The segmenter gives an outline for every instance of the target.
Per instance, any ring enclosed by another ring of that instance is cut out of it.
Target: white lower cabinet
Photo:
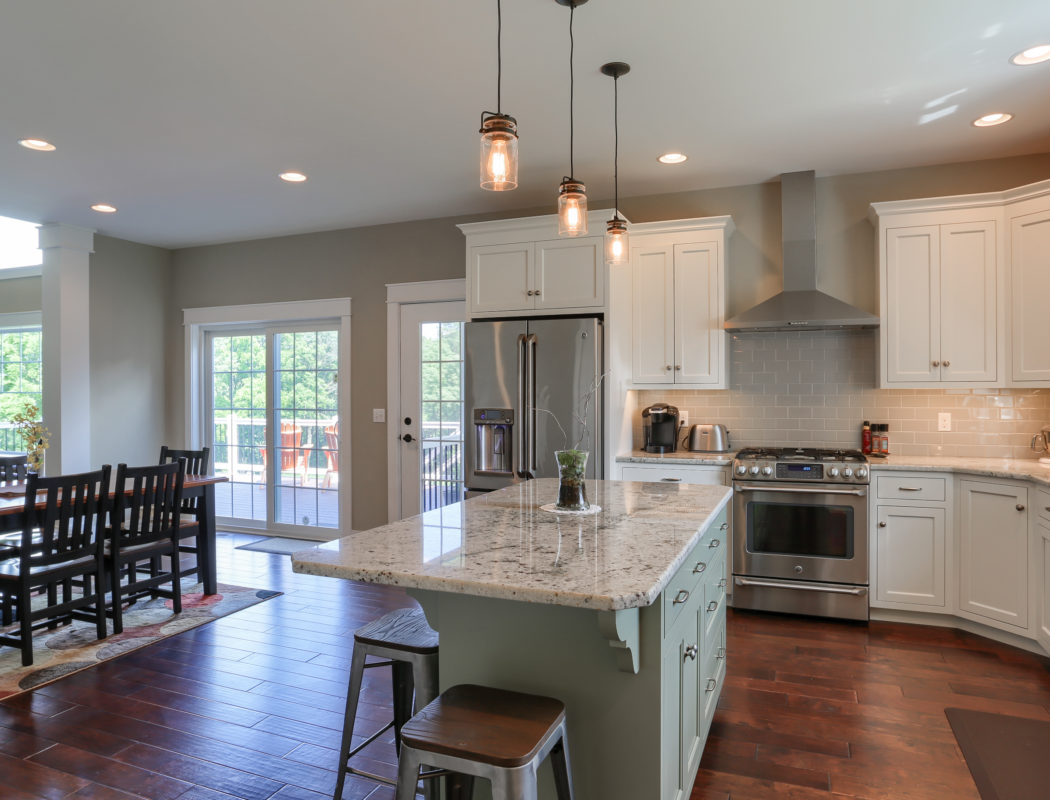
[[[1050,493],[1036,490],[1036,513],[1032,528],[1032,536],[1030,557],[1032,586],[1033,631],[1037,640],[1046,653],[1050,654]]]
[[[729,485],[731,481],[728,467],[707,465],[682,465],[666,466],[658,464],[631,463],[622,465],[619,470],[621,480],[630,481],[719,485]]]
[[[880,504],[877,508],[874,549],[874,561],[875,571],[873,605],[914,608],[928,611],[947,610],[946,576],[947,548],[947,509],[939,506],[904,506]]]
[[[999,482],[962,479],[959,483],[959,610],[962,615],[1009,631],[1024,633],[1028,628],[1029,537],[1027,505],[1028,489],[1015,482]]]

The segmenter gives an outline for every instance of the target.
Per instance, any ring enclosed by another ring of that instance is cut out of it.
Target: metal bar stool
[[[558,800],[574,800],[566,732],[564,705],[556,699],[474,685],[458,685],[448,689],[402,727],[396,800],[413,800],[421,765],[487,779],[491,782],[493,800],[535,800],[537,796],[537,767],[550,754]],[[471,796],[468,784],[465,797]]]
[[[391,728],[395,730],[395,747],[400,753],[402,728],[415,710],[421,708],[438,696],[438,634],[428,626],[421,609],[398,609],[360,628],[354,633],[354,645],[340,754],[340,761],[334,799],[341,798],[347,772],[389,785],[396,785],[393,780],[349,766],[349,760]],[[390,665],[392,672],[394,720],[356,747],[352,747],[352,736],[365,669]],[[366,663],[368,655],[386,660]]]

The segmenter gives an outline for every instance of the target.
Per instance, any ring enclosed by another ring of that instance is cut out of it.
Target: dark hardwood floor
[[[0,703],[0,799],[19,800],[42,798],[186,800],[317,800],[332,794],[353,630],[383,613],[412,603],[402,591],[292,573],[288,557],[233,549],[252,537],[220,535],[220,581],[286,593],[282,596]],[[1050,672],[1047,660],[967,634],[932,628],[874,623],[868,626],[730,611],[729,675],[692,797],[755,800],[767,797],[932,800],[978,797],[942,710],[953,705],[1050,720]],[[389,720],[389,676],[386,669],[368,670],[355,733],[365,737]],[[360,778],[349,778],[344,798],[391,800],[393,790]],[[394,776],[392,736],[367,749],[368,768]]]

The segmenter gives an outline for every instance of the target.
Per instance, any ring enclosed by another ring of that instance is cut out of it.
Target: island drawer
[[[704,581],[703,610],[703,624],[705,647],[709,646],[713,640],[713,636],[719,626],[720,619],[724,623],[725,615],[726,595],[725,591],[727,583],[725,575],[725,550],[712,564],[712,570]]]
[[[876,480],[878,498],[883,499],[934,501],[944,501],[946,497],[947,477],[920,477],[889,475],[879,475]]]
[[[621,471],[621,479],[627,481],[656,482],[694,484],[713,485],[725,485],[729,484],[727,468],[720,466],[694,465],[680,465],[668,466],[653,464],[633,464],[622,466]]]
[[[726,628],[724,615],[720,615],[721,620],[709,642],[705,640],[704,666],[701,676],[701,686],[702,730],[706,733],[709,729],[725,678],[727,657],[726,644]]]
[[[703,577],[712,566],[706,556],[706,546],[702,540],[692,550],[666,587],[662,595],[664,608],[664,636],[668,634],[686,609],[695,609],[704,600]]]
[[[1037,512],[1039,516],[1046,520],[1050,520],[1050,493],[1040,490],[1036,490],[1036,496]]]

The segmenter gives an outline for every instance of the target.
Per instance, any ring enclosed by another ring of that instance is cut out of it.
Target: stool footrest
[[[394,721],[392,721],[366,739],[363,743],[352,749],[347,754],[347,761],[359,752],[377,740],[380,736],[394,727]]]
[[[365,669],[377,667],[382,667],[389,666],[393,665],[396,661],[387,659],[389,660],[367,662],[363,665]]]

